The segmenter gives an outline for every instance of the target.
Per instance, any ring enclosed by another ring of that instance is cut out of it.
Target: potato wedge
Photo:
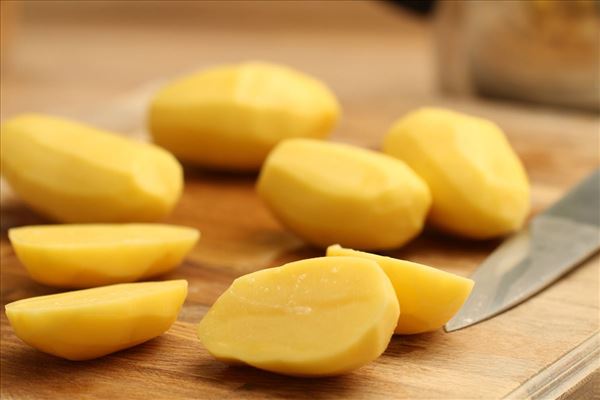
[[[200,236],[196,229],[162,224],[89,224],[87,225],[57,225],[31,226],[9,229],[9,238],[19,260],[23,263],[31,277],[40,283],[56,287],[77,288],[85,288],[110,284],[130,282],[153,277],[167,272],[179,265],[184,257],[195,244]]]
[[[439,329],[457,313],[468,297],[474,284],[472,280],[431,267],[416,263],[344,248],[338,245],[334,245],[327,248],[327,256],[358,257],[374,261],[382,268],[392,283],[402,311],[395,330],[399,334],[413,334],[433,331]]]
[[[187,291],[187,281],[183,280],[122,284],[24,299],[5,305],[6,315],[16,335],[27,344],[41,351],[70,360],[84,360],[96,358],[113,352],[137,345],[162,334],[173,324],[186,297]]]

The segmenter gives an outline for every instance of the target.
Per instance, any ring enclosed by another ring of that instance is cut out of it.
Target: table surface
[[[599,118],[594,115],[477,99],[446,98],[436,91],[432,36],[429,23],[379,3],[347,2],[340,5],[288,2],[267,8],[261,3],[177,3],[171,10],[154,3],[143,8],[127,2],[115,9],[100,1],[86,7],[39,4],[9,11],[20,17],[3,49],[10,57],[2,57],[1,118],[21,112],[38,111],[70,115],[127,134],[142,134],[146,100],[161,80],[207,65],[247,59],[264,59],[293,65],[326,81],[340,97],[345,116],[332,138],[377,149],[391,121],[411,109],[425,105],[440,105],[487,117],[500,124],[527,168],[533,187],[532,199],[534,214],[551,203],[599,164]],[[187,168],[185,193],[168,222],[194,226],[202,231],[202,240],[181,267],[164,278],[187,278],[190,283],[189,295],[178,321],[167,334],[137,347],[92,361],[75,363],[45,355],[23,345],[13,334],[3,313],[1,323],[1,398],[54,398],[61,394],[81,398],[174,398],[272,397],[419,398],[501,398],[506,396],[542,398],[559,396],[581,380],[597,379],[595,359],[599,346],[598,256],[591,259],[538,296],[496,318],[463,331],[394,337],[382,358],[346,376],[314,380],[284,377],[246,367],[230,367],[213,360],[195,338],[195,327],[208,308],[236,276],[296,259],[322,255],[323,251],[306,246],[277,223],[254,193],[255,176],[213,173]],[[461,240],[428,231],[407,246],[389,254],[467,275],[500,243]],[[55,291],[30,281],[11,249],[5,233],[12,226],[46,222],[27,208],[3,186],[0,249],[1,305],[19,299]]]

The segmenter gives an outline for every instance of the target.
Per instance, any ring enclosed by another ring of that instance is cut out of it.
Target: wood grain
[[[196,227],[202,231],[201,241],[180,268],[163,278],[186,278],[190,284],[189,295],[178,322],[163,336],[131,349],[88,362],[71,362],[48,356],[26,346],[15,337],[2,312],[0,360],[0,397],[8,399],[102,398],[155,399],[188,398],[282,398],[457,399],[518,397],[597,396],[597,364],[582,376],[571,374],[556,391],[549,390],[568,361],[598,348],[600,259],[596,256],[529,301],[485,323],[450,334],[439,332],[393,338],[387,351],[378,360],[346,376],[322,379],[289,378],[246,367],[230,367],[212,359],[196,338],[195,327],[210,306],[231,281],[242,274],[302,258],[323,255],[323,250],[308,247],[277,223],[254,192],[255,176],[217,173],[187,167],[185,193],[168,222]],[[502,127],[525,164],[533,186],[532,198],[534,214],[548,205],[599,164],[599,123],[598,116],[476,100],[458,100],[441,97],[432,90],[432,58],[427,52],[429,40],[426,25],[403,15],[391,17],[368,3],[358,3],[353,12],[372,21],[365,26],[379,28],[354,31],[339,25],[334,31],[311,25],[318,33],[303,31],[300,26],[280,27],[278,38],[254,30],[224,31],[216,24],[195,31],[188,25],[167,36],[157,19],[152,29],[129,30],[118,22],[111,32],[96,33],[82,22],[61,25],[51,21],[23,30],[23,43],[3,78],[9,89],[3,90],[2,117],[35,108],[76,115],[95,124],[128,134],[143,135],[146,100],[157,84],[152,76],[168,77],[207,63],[252,56],[252,52],[297,66],[325,79],[338,93],[344,108],[344,119],[332,139],[377,149],[391,121],[410,109],[425,105],[440,105],[490,118]],[[467,241],[429,231],[390,255],[428,264],[466,276],[498,245],[499,241]],[[49,222],[34,214],[3,186],[1,207],[0,268],[1,305],[22,298],[55,292],[29,279],[8,243],[6,232],[12,226]],[[144,60],[122,62],[134,46],[128,35],[133,35],[144,44],[149,39],[169,56],[153,55]],[[58,61],[35,52],[49,45],[66,61],[92,68],[62,70]],[[131,94],[110,103],[107,98],[144,80],[151,81]],[[215,43],[192,41],[191,33],[217,38]],[[185,46],[204,55],[200,61],[190,58]],[[87,32],[87,47],[75,39],[78,32]],[[121,58],[122,69],[114,59],[102,61],[108,52]],[[113,43],[105,43],[96,35],[107,34]],[[50,39],[40,34],[52,26]],[[102,75],[91,65],[105,65]],[[279,39],[284,38],[288,46],[282,47]],[[97,55],[85,50],[92,46]],[[79,58],[71,52],[79,48]]]

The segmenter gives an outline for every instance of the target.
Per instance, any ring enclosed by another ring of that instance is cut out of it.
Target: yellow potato
[[[325,376],[341,374],[359,367],[377,358],[387,347],[399,315],[399,308],[397,300],[389,280],[375,262],[358,258],[346,257],[322,257],[290,263],[280,267],[263,270],[238,278],[217,301],[202,320],[199,327],[199,338],[211,354],[225,362],[244,363],[273,372],[297,376]]]
[[[182,169],[176,159],[167,152],[153,145],[139,142],[77,123],[44,115],[28,114],[13,118],[2,124],[0,151],[3,175],[21,198],[37,211],[59,222],[120,222],[157,220],[168,214],[178,200],[182,187]]]
[[[415,236],[421,231],[431,200],[427,186],[415,173],[402,162],[386,155],[349,145],[306,139],[291,139],[282,143],[273,150],[262,169],[257,186],[258,193],[282,223],[305,240],[320,247],[325,247],[333,243],[364,249],[386,249],[400,246]]]
[[[377,262],[389,278],[395,290],[402,311],[395,330],[399,334],[413,334],[436,330],[440,328],[456,314],[468,297],[474,284],[472,280],[434,268],[411,262],[343,248],[337,244],[327,248],[327,256],[359,257]]]
[[[41,351],[71,360],[84,360],[96,358],[113,352],[137,345],[160,335],[168,329],[176,319],[187,293],[187,283],[184,279],[174,281],[121,284],[24,299],[6,305],[6,315],[17,336],[26,343]]]
[[[168,85],[156,94],[151,105],[149,119],[150,130],[156,143],[168,149],[181,159],[196,165],[233,170],[258,170],[269,152],[278,142],[286,138],[301,137],[324,138],[331,132],[339,117],[339,106],[335,97],[326,86],[317,80],[287,67],[264,63],[251,62],[235,65],[226,65],[208,69],[183,78]]]
[[[506,234],[519,229],[522,225],[530,209],[529,184],[523,166],[501,130],[490,121],[442,109],[424,108],[408,114],[395,123],[385,139],[383,148],[384,152],[403,160],[427,182],[432,194],[433,202],[429,218],[432,224],[443,230],[471,238],[484,239]]]
[[[88,225],[60,225],[32,226],[9,229],[9,237],[17,256],[33,279],[41,283],[58,287],[83,288],[145,279],[165,273],[179,265],[183,258],[198,240],[199,234],[196,229],[158,224],[124,224],[120,225],[102,224],[90,224]]]

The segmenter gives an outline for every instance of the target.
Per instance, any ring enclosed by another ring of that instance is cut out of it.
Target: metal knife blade
[[[447,332],[458,330],[490,318],[519,304],[548,286],[597,251],[600,247],[600,168],[585,179],[550,208],[535,217],[525,229],[506,240],[484,261],[471,277],[475,282],[472,293],[458,313],[444,326]]]

